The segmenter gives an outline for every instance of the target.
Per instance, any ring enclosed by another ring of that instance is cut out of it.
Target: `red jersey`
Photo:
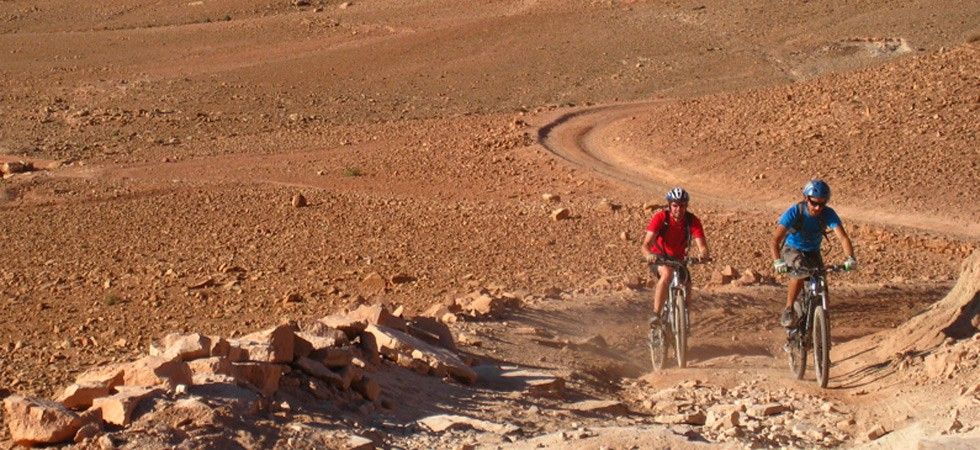
[[[665,249],[667,257],[682,258],[686,256],[687,244],[686,227],[685,218],[686,214],[678,220],[673,218],[666,210],[660,210],[654,214],[646,230],[655,234],[659,233],[664,221],[665,214],[670,217],[668,226],[664,235],[658,236],[649,249],[652,253],[663,255]],[[698,238],[702,239],[705,237],[702,225],[699,219],[694,215],[690,213],[691,221],[690,228],[692,240]]]

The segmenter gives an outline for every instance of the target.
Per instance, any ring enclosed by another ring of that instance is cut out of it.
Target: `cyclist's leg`
[[[654,292],[653,305],[655,316],[659,316],[663,308],[671,281],[673,274],[673,270],[671,267],[663,265],[657,265],[657,270],[659,279]]]
[[[790,277],[787,287],[787,295],[784,310],[780,316],[780,323],[785,327],[789,327],[795,322],[796,316],[793,308],[793,304],[795,300],[799,295],[804,283],[804,279],[794,277]],[[803,267],[805,256],[800,250],[793,248],[788,245],[784,245],[781,251],[781,255],[783,259],[787,264],[789,269],[792,271]]]

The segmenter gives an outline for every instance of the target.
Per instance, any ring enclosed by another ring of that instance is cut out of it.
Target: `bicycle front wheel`
[[[687,322],[686,291],[683,289],[676,289],[674,296],[674,312],[672,325],[673,329],[676,358],[678,367],[685,368],[687,364]]]
[[[829,356],[830,348],[830,328],[828,315],[826,310],[821,306],[817,306],[814,311],[813,336],[813,344],[814,366],[818,384],[823,388],[827,387],[829,379],[829,370],[830,360]]]
[[[649,333],[649,345],[652,367],[655,372],[663,369],[666,356],[666,337],[662,326],[659,327],[653,328],[652,327]]]

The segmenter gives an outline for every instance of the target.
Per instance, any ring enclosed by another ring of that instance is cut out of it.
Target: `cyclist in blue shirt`
[[[787,273],[792,269],[822,267],[823,263],[820,251],[821,244],[827,229],[831,229],[840,241],[847,258],[844,263],[844,270],[855,270],[857,266],[852,244],[837,213],[826,205],[831,196],[830,186],[821,179],[813,179],[805,185],[802,192],[804,200],[792,206],[781,215],[774,231],[771,246],[774,270],[778,273]],[[786,308],[780,316],[780,324],[785,327],[791,327],[796,321],[793,303],[803,286],[804,278],[791,277],[788,286]]]

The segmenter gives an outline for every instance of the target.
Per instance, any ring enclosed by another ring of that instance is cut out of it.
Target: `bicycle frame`
[[[674,267],[671,284],[670,283],[668,294],[668,300],[665,305],[665,311],[669,311],[667,315],[668,323],[673,323],[673,317],[674,309],[676,306],[676,300],[675,293],[679,290],[683,290],[686,295],[687,293],[687,285],[682,279],[682,275],[687,278],[691,277],[687,270],[686,266],[679,265]],[[685,317],[685,328],[689,330],[689,315]]]
[[[826,293],[826,280],[823,273],[812,273],[804,282],[804,288],[802,293],[803,319],[801,326],[794,330],[803,336],[803,344],[808,348],[812,345],[810,333],[811,333],[813,324],[813,312],[818,305],[815,300],[819,299],[820,304],[825,310],[829,310],[828,300]]]

